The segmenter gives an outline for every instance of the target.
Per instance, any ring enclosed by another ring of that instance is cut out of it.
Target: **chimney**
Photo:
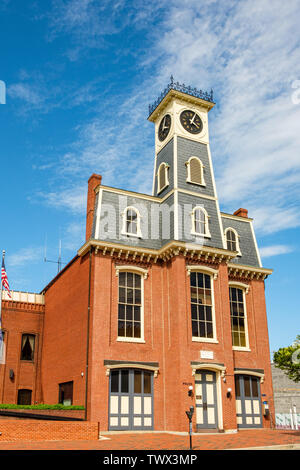
[[[241,217],[248,218],[248,210],[243,208],[239,208],[239,209],[235,211],[233,215],[235,215]]]
[[[86,218],[86,241],[90,239],[92,234],[93,220],[94,216],[95,202],[96,193],[95,192],[96,187],[101,184],[101,182],[102,176],[97,174],[92,174],[88,181],[87,207]]]

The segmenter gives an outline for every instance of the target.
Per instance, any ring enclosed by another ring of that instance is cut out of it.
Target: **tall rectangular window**
[[[23,334],[22,336],[21,349],[21,355],[20,359],[26,361],[32,361],[34,360],[35,340],[35,335],[29,334]]]
[[[238,347],[246,347],[246,322],[245,313],[244,298],[244,294],[243,290],[235,287],[229,287],[230,301],[231,322],[232,340],[232,345]]]
[[[211,276],[200,272],[191,272],[190,278],[191,296],[191,305],[192,327],[192,336],[200,338],[214,338],[213,317],[213,308],[212,293]]]
[[[141,275],[131,272],[119,272],[119,288],[118,311],[118,336],[128,338],[141,338],[142,334],[141,322],[142,320],[142,282]]]

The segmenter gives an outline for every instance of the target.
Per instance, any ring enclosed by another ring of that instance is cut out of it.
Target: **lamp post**
[[[190,446],[190,450],[192,450],[192,419],[194,412],[194,407],[192,406],[190,406],[190,411],[186,411],[186,415],[187,415],[189,422],[189,432]]]

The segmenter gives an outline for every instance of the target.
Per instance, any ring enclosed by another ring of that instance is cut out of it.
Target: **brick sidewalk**
[[[189,450],[189,437],[184,435],[161,433],[129,434],[123,433],[119,434],[104,435],[107,439],[96,441],[48,441],[32,442],[28,441],[8,442],[0,442],[0,450],[102,450]],[[234,434],[223,434],[193,435],[193,450],[216,450],[283,445],[300,444],[300,431],[262,430],[244,430]]]

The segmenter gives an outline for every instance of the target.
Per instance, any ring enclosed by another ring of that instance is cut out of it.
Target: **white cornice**
[[[95,253],[101,252],[104,255],[115,256],[120,259],[128,259],[141,262],[152,262],[156,263],[159,260],[166,261],[178,255],[182,255],[192,260],[200,260],[205,262],[219,264],[224,260],[227,264],[231,259],[235,258],[237,253],[227,250],[205,246],[201,246],[194,243],[188,243],[177,241],[170,241],[159,250],[149,249],[143,247],[131,246],[104,241],[90,239],[77,251],[78,255],[81,256],[85,255],[92,246],[95,250]]]

